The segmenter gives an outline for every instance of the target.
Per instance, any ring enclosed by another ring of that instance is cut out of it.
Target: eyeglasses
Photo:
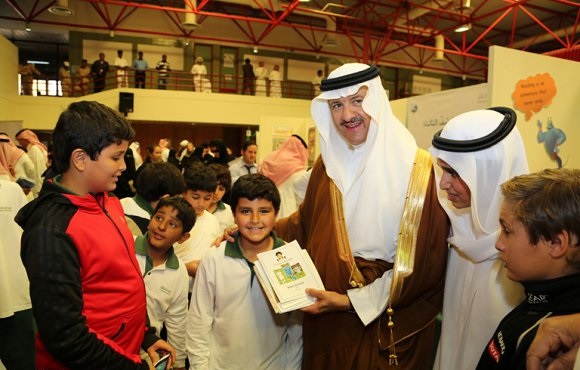
[[[217,149],[211,149],[209,150],[213,153],[219,153],[219,150]]]

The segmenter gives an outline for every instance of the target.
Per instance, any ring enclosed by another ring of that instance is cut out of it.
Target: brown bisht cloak
[[[393,338],[398,359],[398,366],[389,365],[389,348],[391,339],[386,311],[367,326],[363,325],[356,313],[344,311],[315,315],[305,314],[303,330],[304,347],[303,356],[303,370],[338,370],[342,369],[363,370],[386,369],[415,370],[430,369],[434,350],[434,321],[442,306],[449,226],[447,216],[438,203],[435,180],[431,168],[418,232],[413,273],[405,279],[400,296],[393,304]],[[288,241],[296,240],[307,249],[319,272],[326,289],[343,294],[358,283],[369,284],[394,265],[384,261],[367,261],[357,258],[355,268],[346,232],[340,192],[327,175],[323,161],[320,156],[313,167],[305,199],[298,211],[289,217],[278,222],[276,231],[281,238]],[[376,225],[378,231],[382,225]]]

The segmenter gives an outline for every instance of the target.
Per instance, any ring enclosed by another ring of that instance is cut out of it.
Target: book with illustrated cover
[[[317,300],[305,293],[305,288],[311,288],[323,290],[324,287],[320,277],[307,251],[301,248],[297,241],[293,241],[278,248],[257,255],[258,259],[254,264],[254,268],[256,275],[276,313],[282,313],[298,309],[312,304]]]

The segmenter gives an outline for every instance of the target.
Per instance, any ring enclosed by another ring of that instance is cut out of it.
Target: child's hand
[[[312,297],[317,298],[317,301],[312,305],[302,308],[301,311],[312,314],[318,314],[326,312],[339,311],[346,311],[352,309],[350,301],[347,295],[331,291],[319,290],[308,288],[305,293]]]
[[[175,361],[175,357],[176,355],[175,350],[170,344],[163,340],[159,338],[154,344],[147,348],[147,352],[150,358],[152,363],[154,363],[158,361],[160,357],[160,353],[163,355],[167,353],[171,354],[167,366],[168,370]]]
[[[213,247],[218,247],[225,239],[229,242],[234,242],[237,235],[238,229],[237,225],[233,225],[228,227],[224,230],[224,234],[223,235],[218,237],[212,244]]]

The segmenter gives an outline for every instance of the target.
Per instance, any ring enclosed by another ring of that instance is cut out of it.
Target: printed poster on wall
[[[293,133],[292,134],[292,129],[288,127],[278,126],[274,126],[272,129],[272,151],[277,150]]]
[[[536,124],[538,131],[536,137],[537,144],[542,147],[550,160],[559,168],[564,167],[568,161],[569,156],[562,158],[560,151],[567,138],[565,131],[556,126],[560,124],[557,110],[553,111],[550,108],[554,99],[557,95],[557,89],[555,79],[548,73],[541,73],[518,81],[512,94],[514,109],[524,113],[526,122],[530,121],[535,114]]]
[[[457,115],[468,111],[488,108],[489,104],[488,84],[484,83],[477,85],[471,86],[424,95],[409,98],[407,112],[407,127],[415,138],[419,147],[426,149],[430,147],[433,136],[436,132],[442,129],[449,119]]]

